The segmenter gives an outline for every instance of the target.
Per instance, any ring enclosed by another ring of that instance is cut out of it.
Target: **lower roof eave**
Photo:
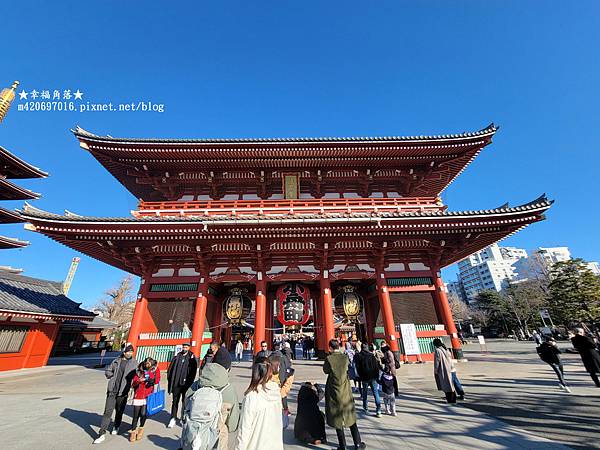
[[[68,315],[62,314],[42,313],[23,311],[4,310],[0,310],[0,316],[5,316],[29,318],[35,319],[58,320],[67,320],[72,319],[84,321],[92,321],[96,315],[90,316]]]

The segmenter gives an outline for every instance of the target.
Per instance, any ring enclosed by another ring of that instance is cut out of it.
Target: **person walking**
[[[105,371],[105,377],[108,379],[107,392],[104,411],[98,437],[94,440],[93,444],[101,444],[106,438],[105,434],[109,426],[113,412],[115,412],[115,418],[113,428],[111,434],[116,435],[122,422],[122,418],[131,384],[136,371],[137,361],[133,357],[134,349],[132,345],[127,344],[119,357],[112,361]]]
[[[439,338],[435,338],[433,341],[434,351],[434,377],[437,385],[437,389],[444,392],[448,403],[452,404],[456,403],[456,394],[452,378],[451,365],[452,367],[451,358],[445,346]]]
[[[308,359],[308,337],[304,337],[301,341],[302,348],[302,352],[303,358],[304,360]]]
[[[394,385],[394,381],[395,377],[389,373],[384,372],[381,376],[379,383],[381,385],[382,391],[383,401],[385,409],[385,413],[396,417],[396,407]]]
[[[596,386],[596,387],[600,387],[600,381],[599,377],[600,371],[600,355],[592,338],[587,337],[584,333],[583,328],[576,328],[576,334],[571,339],[572,345],[579,353],[586,370],[590,375]]]
[[[346,450],[346,441],[344,432],[344,428],[349,427],[351,432],[354,444],[356,449],[362,449],[366,448],[366,444],[361,441],[360,434],[357,425],[355,407],[350,384],[347,376],[349,361],[347,356],[340,351],[339,342],[335,339],[331,339],[328,344],[330,353],[326,358],[323,367],[324,374],[328,374],[325,391],[325,407],[327,424],[332,427],[335,428],[339,443],[338,450]]]
[[[354,356],[354,362],[356,369],[356,373],[361,383],[361,389],[363,409],[364,413],[368,413],[368,404],[367,400],[368,390],[370,388],[374,396],[376,407],[375,416],[380,418],[380,413],[381,407],[378,382],[379,378],[379,365],[372,351],[374,347],[372,345],[363,344],[361,351]]]
[[[195,380],[197,371],[197,361],[195,356],[190,350],[190,343],[183,343],[181,352],[174,356],[169,365],[167,374],[168,384],[168,391],[172,396],[171,418],[167,426],[169,428],[173,428],[178,417],[179,403],[181,399],[182,407],[182,417],[185,406],[185,394]]]
[[[264,357],[259,357],[252,366],[252,373],[250,385],[247,389],[242,403],[241,416],[235,449],[240,450],[283,450],[283,436],[282,403],[280,388],[272,379],[273,372],[270,361]]]
[[[346,342],[345,347],[345,353],[349,359],[348,374],[348,378],[353,381],[355,387],[351,387],[353,392],[361,392],[361,388],[360,381],[358,375],[356,371],[355,357],[357,353],[353,347],[352,342]]]
[[[325,418],[319,407],[319,402],[324,398],[324,391],[319,384],[314,384],[310,382],[304,382],[300,388],[297,398],[297,412],[294,424],[294,435],[296,439],[305,444],[318,445],[322,443],[326,443]]]
[[[229,376],[229,372],[221,365],[217,363],[209,363],[205,368],[197,381],[194,382],[186,394],[186,404],[189,404],[190,399],[200,388],[208,388],[217,390],[221,393],[222,399],[222,404],[218,426],[218,439],[217,450],[228,450],[228,445],[229,433],[236,432],[238,428],[240,417],[239,403],[236,391],[230,383]],[[202,398],[193,404],[205,405],[209,402],[202,402]],[[199,415],[193,411],[188,411],[190,418]]]
[[[542,338],[540,334],[539,334],[537,330],[534,330],[532,334],[532,336],[536,344],[536,346],[538,346],[542,345]]]
[[[396,359],[394,355],[386,341],[382,341],[381,346],[381,350],[384,356],[383,359],[383,366],[384,372],[386,371],[394,377],[394,390],[395,396],[398,396],[398,385],[396,375],[397,374]]]
[[[385,367],[384,362],[384,355],[380,347],[382,347],[377,345],[377,343],[374,343],[374,349],[373,353],[375,357],[377,360],[380,370],[382,373]]]
[[[294,358],[294,353],[292,349],[291,345],[289,341],[287,341],[283,343],[283,348],[282,346],[281,352],[287,359],[287,365],[290,369],[291,368],[293,363],[292,362]]]
[[[147,397],[154,392],[154,386],[160,384],[160,371],[152,358],[146,358],[138,367],[132,381],[132,388],[134,389],[133,406],[133,416],[132,425],[130,433],[130,442],[134,442],[142,439],[144,431],[145,422],[147,417],[146,402]]]
[[[294,369],[290,367],[286,367],[284,363],[285,356],[281,356],[274,351],[268,358],[272,368],[272,381],[276,382],[280,387],[280,391],[282,400],[282,405],[283,425],[285,429],[289,424],[289,415],[288,398],[287,398],[293,384],[294,378]]]
[[[238,363],[242,361],[243,357],[243,353],[244,349],[242,342],[238,338],[235,349],[235,356]]]
[[[558,378],[559,382],[559,387],[563,390],[570,393],[571,391],[566,382],[564,376],[564,372],[562,362],[560,358],[561,351],[557,346],[556,341],[551,337],[547,337],[545,341],[537,348],[537,352],[539,355],[541,360],[551,366]]]

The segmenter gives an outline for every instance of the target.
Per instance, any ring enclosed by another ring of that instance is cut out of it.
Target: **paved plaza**
[[[573,394],[565,394],[558,390],[551,370],[537,360],[533,343],[496,342],[489,345],[490,354],[482,354],[476,344],[467,345],[465,352],[470,361],[459,365],[459,370],[467,392],[467,400],[457,406],[446,405],[434,386],[431,363],[403,366],[399,372],[401,396],[397,401],[398,417],[366,415],[359,412],[359,427],[364,441],[373,449],[536,449],[597,448],[598,432],[597,403],[600,390],[594,388],[578,361],[578,355],[566,355],[567,376],[573,386]],[[93,355],[53,359],[49,367],[0,374],[0,391],[3,414],[0,432],[11,449],[69,449],[90,448],[100,422],[106,383],[102,370],[90,368],[99,360]],[[168,414],[164,411],[148,420],[144,440],[133,445],[128,442],[126,435],[108,436],[106,442],[93,448],[125,449],[133,447],[177,449],[180,428],[167,429]],[[293,413],[299,382],[306,380],[325,382],[320,362],[296,360],[296,384],[290,398]],[[249,362],[243,362],[232,369],[231,378],[240,398],[249,380]],[[293,423],[284,435],[286,449],[305,448],[294,442]],[[311,448],[336,449],[335,431],[327,429],[330,443]],[[129,405],[124,420],[124,430],[131,422]],[[567,447],[557,442],[568,443]]]

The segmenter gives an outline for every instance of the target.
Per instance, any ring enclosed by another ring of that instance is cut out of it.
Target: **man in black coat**
[[[105,434],[110,423],[113,412],[115,410],[115,418],[112,434],[117,434],[122,421],[123,414],[126,404],[128,395],[137,366],[137,361],[133,357],[134,349],[131,344],[127,344],[123,349],[123,353],[111,363],[105,371],[105,376],[108,380],[107,393],[104,412],[98,438],[93,443],[98,444],[105,440]]]
[[[360,352],[354,356],[354,362],[357,374],[361,381],[362,393],[363,411],[368,413],[367,402],[368,389],[370,387],[375,399],[376,407],[376,417],[380,417],[380,412],[381,406],[379,394],[379,388],[377,380],[379,379],[379,364],[375,356],[372,352],[374,348],[372,345],[363,344]]]
[[[268,350],[268,345],[266,341],[262,341],[261,344],[261,349],[255,356],[255,360],[260,357],[268,358],[270,356],[271,352],[271,351]]]
[[[213,340],[210,345],[213,355],[211,362],[219,364],[227,370],[230,370],[232,362],[231,360],[231,356],[229,352],[225,346],[220,345],[219,341]]]
[[[576,335],[571,338],[573,346],[579,353],[583,363],[587,371],[590,375],[596,386],[596,387],[600,387],[600,381],[599,377],[600,373],[600,354],[597,349],[595,342],[584,334],[584,330],[581,328],[576,328]]]
[[[541,345],[536,348],[541,360],[551,366],[557,375],[559,381],[559,385],[561,389],[567,392],[571,392],[564,377],[564,371],[561,359],[560,358],[561,351],[557,346],[556,341],[551,337],[547,337],[545,341]]]
[[[182,347],[184,349],[176,355],[171,361],[169,366],[167,375],[168,381],[168,392],[172,394],[172,399],[171,418],[167,428],[173,428],[176,421],[180,398],[182,403],[182,417],[185,406],[185,396],[186,392],[195,380],[197,371],[197,361],[195,355],[191,352],[189,343],[184,343]]]

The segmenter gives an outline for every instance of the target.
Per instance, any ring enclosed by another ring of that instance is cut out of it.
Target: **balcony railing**
[[[169,339],[184,339],[191,338],[191,331],[183,331],[181,332],[169,332],[147,333],[141,333],[139,337],[140,340],[146,340]]]
[[[433,197],[409,197],[405,198],[369,198],[274,200],[242,200],[220,201],[191,201],[179,202],[175,201],[155,202],[147,202],[141,201],[138,206],[138,210],[133,212],[133,216],[140,217],[167,216],[220,216],[234,217],[247,215],[252,216],[264,216],[315,214],[337,214],[391,212],[409,212],[442,211],[446,209],[439,198]]]

